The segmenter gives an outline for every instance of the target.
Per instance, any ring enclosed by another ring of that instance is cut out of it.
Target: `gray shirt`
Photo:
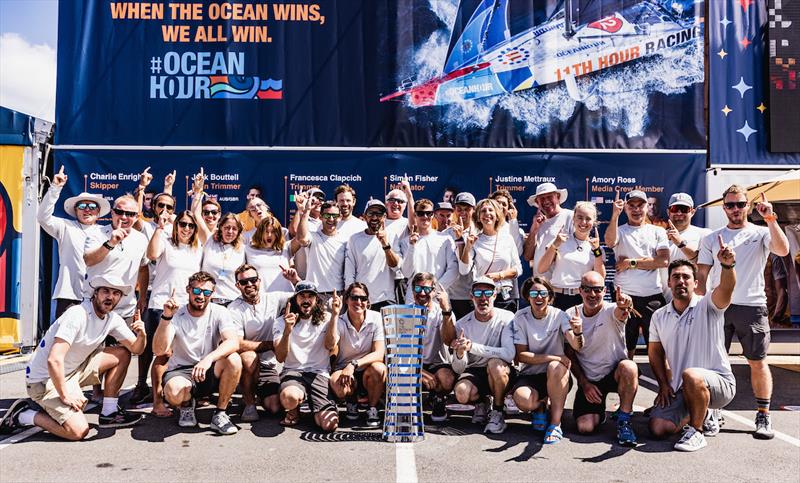
[[[567,315],[578,314],[582,320],[582,329],[584,336],[584,347],[576,354],[587,380],[598,381],[613,371],[621,361],[627,358],[627,354],[625,342],[625,322],[618,321],[614,315],[616,304],[609,302],[604,302],[604,306],[598,313],[591,317],[587,317],[583,311],[583,304],[579,305],[568,310]]]
[[[663,346],[672,377],[670,384],[674,391],[678,391],[682,385],[682,373],[689,368],[698,368],[707,369],[717,373],[726,380],[735,385],[735,379],[732,372],[724,342],[724,309],[715,308],[710,295],[702,296],[694,295],[688,307],[680,315],[671,303],[655,311],[651,319],[650,342],[660,342]]]
[[[475,318],[475,311],[471,312],[457,321],[455,325],[457,336],[463,331],[465,337],[471,341],[472,345],[467,357],[467,367],[486,367],[490,359],[498,358],[510,363],[514,360],[515,350],[511,322],[514,317],[514,313],[502,309],[494,308],[494,316],[488,322],[482,322]]]
[[[513,320],[514,345],[526,345],[527,350],[535,354],[539,354],[560,356],[564,355],[565,332],[570,329],[569,318],[562,310],[549,305],[546,315],[541,319],[537,319],[533,314],[531,308],[527,307],[520,310],[516,313]],[[538,374],[546,372],[548,363],[534,364],[522,363],[521,374]]]
[[[423,342],[423,364],[449,364],[451,359],[447,346],[443,344],[441,336],[441,329],[443,318],[440,306],[435,302],[428,310]]]

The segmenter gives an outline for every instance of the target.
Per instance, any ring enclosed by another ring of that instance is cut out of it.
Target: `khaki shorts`
[[[79,412],[63,403],[51,379],[46,381],[27,384],[27,391],[30,398],[43,409],[61,426],[71,417]],[[100,356],[105,348],[101,346],[80,366],[72,373],[67,376],[65,389],[67,394],[75,396],[83,395],[81,387],[100,384],[99,370],[100,366]]]

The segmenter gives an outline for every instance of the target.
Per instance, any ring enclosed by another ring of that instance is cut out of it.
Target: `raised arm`
[[[776,216],[773,211],[772,204],[768,202],[765,193],[761,192],[761,201],[756,205],[756,209],[766,222],[770,233],[770,237],[769,250],[776,255],[782,257],[789,254],[789,244],[788,239],[785,234],[780,228]]]
[[[624,208],[625,202],[620,199],[620,191],[617,189],[612,211],[612,213],[608,228],[606,229],[605,236],[606,247],[613,248],[617,245],[618,239],[618,219]]]
[[[717,236],[720,247],[717,257],[721,267],[720,280],[719,284],[713,291],[711,296],[714,306],[718,309],[723,310],[727,308],[730,304],[736,282],[735,261],[735,252],[723,242],[721,234]]]
[[[66,225],[64,220],[53,215],[56,203],[68,178],[64,172],[64,168],[62,164],[59,172],[55,174],[51,183],[49,190],[43,198],[37,212],[37,220],[44,230],[51,236],[60,242],[63,236]]]
[[[334,290],[331,300],[331,314],[328,325],[327,331],[326,331],[324,344],[326,349],[330,351],[337,347],[339,339],[338,328],[338,321],[342,306],[342,298],[338,295],[336,290]]]

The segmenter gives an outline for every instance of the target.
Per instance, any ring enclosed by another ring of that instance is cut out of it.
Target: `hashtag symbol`
[[[162,69],[161,68],[162,60],[158,57],[152,57],[150,63],[151,73],[160,73]]]

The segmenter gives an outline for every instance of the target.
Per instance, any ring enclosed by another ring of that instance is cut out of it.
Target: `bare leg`
[[[222,411],[225,411],[238,384],[241,376],[242,366],[242,362],[238,353],[232,353],[225,358],[218,360],[214,366],[215,374],[219,379],[219,383],[217,408]]]
[[[548,364],[547,371],[547,383],[548,393],[550,400],[550,423],[556,425],[560,425],[568,392],[569,382],[569,369],[564,365],[559,362],[552,361]]]
[[[59,424],[44,411],[38,411],[34,418],[34,424],[46,431],[58,437],[72,441],[78,441],[84,439],[88,434],[90,429],[87,421],[83,413],[75,413],[65,421],[63,425]]]
[[[125,378],[130,361],[131,355],[127,349],[121,346],[114,346],[112,347],[106,347],[100,355],[99,374],[104,375],[105,385],[103,393],[104,397],[118,397],[120,390]]]
[[[702,432],[703,424],[710,400],[710,392],[707,387],[703,376],[699,373],[691,369],[687,369],[682,374],[684,399],[690,415],[689,425]]]
[[[541,404],[538,392],[530,386],[519,386],[514,392],[512,396],[517,407],[524,412],[532,412],[538,409]]]
[[[151,378],[153,397],[153,407],[152,411],[156,416],[163,417],[168,417],[172,415],[172,411],[164,405],[164,394],[162,384],[164,375],[167,369],[167,365],[169,358],[168,356],[159,356],[154,359],[151,370]]]
[[[632,360],[624,360],[619,363],[614,373],[618,386],[618,391],[620,399],[620,410],[629,413],[633,413],[633,403],[638,387],[638,367]]]
[[[370,407],[376,407],[380,399],[383,394],[386,382],[387,370],[386,366],[380,362],[376,362],[369,365],[365,370],[363,381],[368,394],[368,403]]]
[[[773,388],[773,384],[772,375],[766,360],[748,360],[751,370],[751,384],[752,382],[754,397],[762,399],[771,399]]]
[[[466,404],[479,400],[479,395],[477,387],[468,380],[460,380],[455,384],[454,390],[457,401],[461,404]]]
[[[494,403],[495,408],[501,408],[503,407],[506,390],[509,381],[510,373],[510,369],[507,363],[500,359],[490,359],[487,366],[487,371],[490,389],[494,398]]]
[[[243,403],[248,406],[256,404],[255,391],[255,386],[257,382],[259,369],[259,360],[257,354],[253,351],[240,352],[242,367],[242,371],[240,383],[242,389]]]

